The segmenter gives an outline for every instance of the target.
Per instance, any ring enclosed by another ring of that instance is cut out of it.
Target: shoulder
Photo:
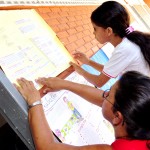
[[[122,42],[116,46],[115,50],[120,51],[118,50],[122,51],[120,50],[124,49],[132,51],[131,50],[133,51],[135,49],[140,49],[140,47],[136,44],[126,38],[123,38]],[[134,48],[134,49],[133,50],[133,48]]]
[[[113,53],[112,52],[112,57],[113,55],[117,56],[115,55],[130,57],[136,56],[138,54],[139,56],[140,51],[141,53],[140,47],[136,44],[132,42],[126,38],[123,38],[122,42],[116,46]]]
[[[112,143],[113,150],[121,150],[119,149],[124,150],[132,150],[133,149],[140,150],[144,149],[142,150],[147,150],[146,146],[147,140],[131,140],[123,139],[119,139],[115,141]]]

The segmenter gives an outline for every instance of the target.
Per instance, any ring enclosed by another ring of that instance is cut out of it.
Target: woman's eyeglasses
[[[108,96],[109,96],[110,89],[108,89],[104,91],[102,97],[106,100],[111,104],[113,105],[113,103],[112,102],[108,100]]]

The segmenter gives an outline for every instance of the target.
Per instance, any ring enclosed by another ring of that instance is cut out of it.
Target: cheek
[[[107,119],[110,123],[113,117],[112,107],[108,102],[104,102],[102,106],[102,113],[105,119]]]
[[[102,33],[97,33],[96,32],[95,37],[100,44],[103,44],[107,42],[107,40],[106,36]]]

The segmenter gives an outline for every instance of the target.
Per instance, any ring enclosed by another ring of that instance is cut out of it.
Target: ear
[[[112,35],[113,31],[111,27],[109,27],[106,29],[108,36]]]
[[[123,116],[122,115],[118,110],[114,115],[114,117],[112,121],[112,124],[115,126],[120,125],[118,124],[122,124],[123,120]]]

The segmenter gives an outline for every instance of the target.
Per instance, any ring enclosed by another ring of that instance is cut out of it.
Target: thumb
[[[70,63],[71,66],[76,66],[78,64],[71,62]]]
[[[46,93],[51,92],[54,91],[50,88],[46,88],[43,90],[43,94],[48,94]]]
[[[72,63],[74,62],[69,62],[70,65],[74,64]]]

